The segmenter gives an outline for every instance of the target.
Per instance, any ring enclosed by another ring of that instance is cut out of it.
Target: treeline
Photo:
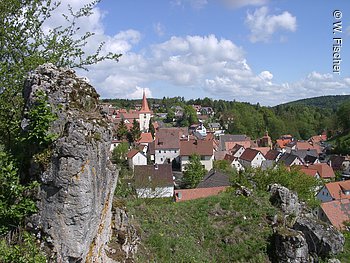
[[[336,110],[345,102],[350,100],[350,95],[331,95],[327,96],[323,96],[311,98],[303,99],[291,102],[282,105],[297,105],[312,106],[324,109],[331,109]]]
[[[173,117],[173,106],[180,106],[185,109],[194,104],[204,107],[212,107],[216,115],[210,121],[220,122],[228,133],[237,134],[246,134],[254,138],[262,137],[267,130],[273,140],[279,137],[283,134],[290,134],[299,139],[307,139],[314,135],[327,131],[328,135],[331,136],[335,134],[339,131],[345,130],[348,125],[348,121],[347,116],[350,116],[350,107],[347,107],[347,102],[335,107],[319,107],[293,103],[280,105],[273,107],[260,106],[260,104],[252,104],[244,102],[217,100],[213,100],[209,98],[186,100],[182,97],[165,98],[160,99],[148,99],[149,104],[153,107],[154,112],[160,112],[167,113]],[[127,108],[133,108],[136,104],[140,104],[142,100],[117,99],[112,100],[103,100],[103,102],[108,102],[118,107]],[[331,100],[336,96],[330,96]],[[328,97],[320,97],[325,99]]]

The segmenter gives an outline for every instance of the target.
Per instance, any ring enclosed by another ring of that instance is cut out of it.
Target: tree
[[[149,122],[149,132],[151,133],[152,137],[153,139],[155,134],[155,129],[153,123],[153,118],[151,118]]]
[[[121,142],[121,143],[117,145],[118,146],[114,148],[112,154],[112,162],[116,164],[121,164],[125,163],[126,156],[128,152],[129,148],[129,144],[126,142]]]
[[[203,178],[206,173],[207,172],[203,166],[200,161],[201,160],[199,155],[195,154],[192,154],[189,159],[189,163],[186,164],[185,171],[183,177],[183,181],[185,185],[186,188],[193,188],[197,186],[198,184]]]
[[[65,66],[73,68],[85,68],[89,65],[94,64],[105,59],[112,59],[117,60],[121,55],[109,53],[106,55],[100,55],[102,49],[103,43],[98,47],[95,54],[86,54],[84,48],[88,40],[94,34],[90,32],[80,34],[77,24],[78,19],[92,14],[92,9],[100,0],[95,0],[75,12],[70,7],[69,14],[64,15],[68,25],[67,27],[59,26],[48,30],[44,30],[43,25],[50,17],[52,13],[60,4],[49,0],[9,0],[0,2],[0,21],[1,25],[0,32],[0,119],[0,139],[9,150],[20,131],[19,125],[23,103],[22,94],[21,92],[26,74],[40,65],[49,62],[59,67]]]
[[[342,129],[345,130],[350,128],[350,101],[346,101],[348,102],[345,102],[340,106],[338,112],[337,110],[337,115]]]
[[[129,140],[131,143],[139,141],[141,137],[141,133],[140,129],[139,124],[136,120],[135,118],[133,121],[133,125],[130,131],[129,136]]]
[[[119,140],[127,139],[128,130],[126,124],[125,125],[124,120],[121,120],[117,127],[117,129],[116,134]]]

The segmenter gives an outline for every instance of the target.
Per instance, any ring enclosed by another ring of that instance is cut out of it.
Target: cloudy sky
[[[143,89],[149,97],[157,98],[179,96],[183,96],[187,99],[208,97],[218,99],[244,101],[266,105],[274,105],[298,99],[325,95],[350,94],[350,0],[307,0],[117,0],[102,0],[94,9],[94,14],[80,22],[81,29],[96,32],[86,48],[93,51],[101,41],[106,42],[102,52],[110,51],[122,54],[120,62],[106,61],[90,67],[88,72],[78,70],[78,74],[86,76],[103,98],[141,98]],[[341,59],[340,74],[333,73],[333,37],[342,38],[342,46],[339,53]],[[57,11],[57,15],[64,9],[65,3],[70,3],[73,8],[77,8],[88,0],[64,0],[61,8]],[[333,33],[333,22],[342,22],[342,32]],[[55,25],[64,20],[56,15],[52,20]],[[335,9],[341,12],[334,13]]]

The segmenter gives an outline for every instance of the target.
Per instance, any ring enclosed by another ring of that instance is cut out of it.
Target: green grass
[[[142,245],[138,253],[137,262],[270,262],[267,255],[268,239],[273,233],[266,219],[276,214],[277,210],[269,204],[267,193],[262,193],[257,196],[249,197],[235,196],[233,192],[226,192],[218,196],[181,203],[174,203],[171,199],[155,200],[140,200],[130,201],[127,206],[141,230],[141,240]]]

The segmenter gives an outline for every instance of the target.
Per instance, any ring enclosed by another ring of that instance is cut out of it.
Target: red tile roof
[[[268,151],[270,151],[271,148],[269,147],[254,147],[253,149],[260,151],[264,156],[266,155]]]
[[[256,156],[259,152],[262,153],[259,151],[254,149],[248,148],[247,148],[240,157],[240,159],[251,162]]]
[[[138,188],[159,187],[172,186],[174,185],[172,172],[172,168],[171,164],[160,164],[156,165],[136,165],[134,168],[134,174],[135,186]]]
[[[157,132],[155,137],[155,150],[162,149],[179,149],[180,147],[180,138],[183,136],[188,136],[188,131],[186,127],[186,129],[180,128],[160,128]]]
[[[341,181],[333,182],[325,184],[325,186],[329,192],[332,198],[337,200],[340,199],[347,198],[345,199],[350,199],[350,195],[346,195],[345,196],[344,191],[350,191],[350,180],[345,180],[347,181]]]
[[[348,199],[343,199],[341,200],[336,200],[329,202],[321,203],[321,207],[322,209],[333,226],[339,229],[345,228],[344,227],[344,222],[350,220],[350,213],[349,215],[350,209],[350,200]]]
[[[141,137],[139,141],[137,142],[140,143],[151,143],[153,140],[153,138],[151,133],[141,133]]]
[[[291,139],[278,139],[277,138],[276,143],[280,149],[286,148],[284,147],[291,142]]]
[[[209,156],[213,155],[214,151],[213,150],[213,145],[211,141],[201,140],[192,140],[186,141],[188,140],[184,141],[180,141],[180,155],[183,156],[189,156],[193,154],[196,154],[204,156]]]
[[[222,186],[218,187],[205,188],[187,189],[174,190],[175,198],[175,202],[178,202],[192,200],[217,195],[221,192],[225,190],[229,186]]]
[[[317,170],[321,178],[325,178],[323,179],[330,178],[334,178],[335,176],[333,169],[327,164],[325,163],[319,163],[317,164],[313,164],[309,165],[309,168]]]
[[[265,158],[268,160],[272,160],[276,161],[277,157],[281,154],[279,151],[275,150],[270,150],[266,153]]]
[[[132,149],[128,152],[127,157],[129,159],[130,159],[134,157],[138,152],[139,154],[139,150],[137,149]]]
[[[300,169],[301,172],[307,175],[314,177],[316,177],[318,172],[316,169],[312,169],[308,167],[304,167]]]
[[[143,95],[142,104],[140,111],[140,113],[151,113],[151,110],[149,108],[145,93],[145,91],[143,91]]]

